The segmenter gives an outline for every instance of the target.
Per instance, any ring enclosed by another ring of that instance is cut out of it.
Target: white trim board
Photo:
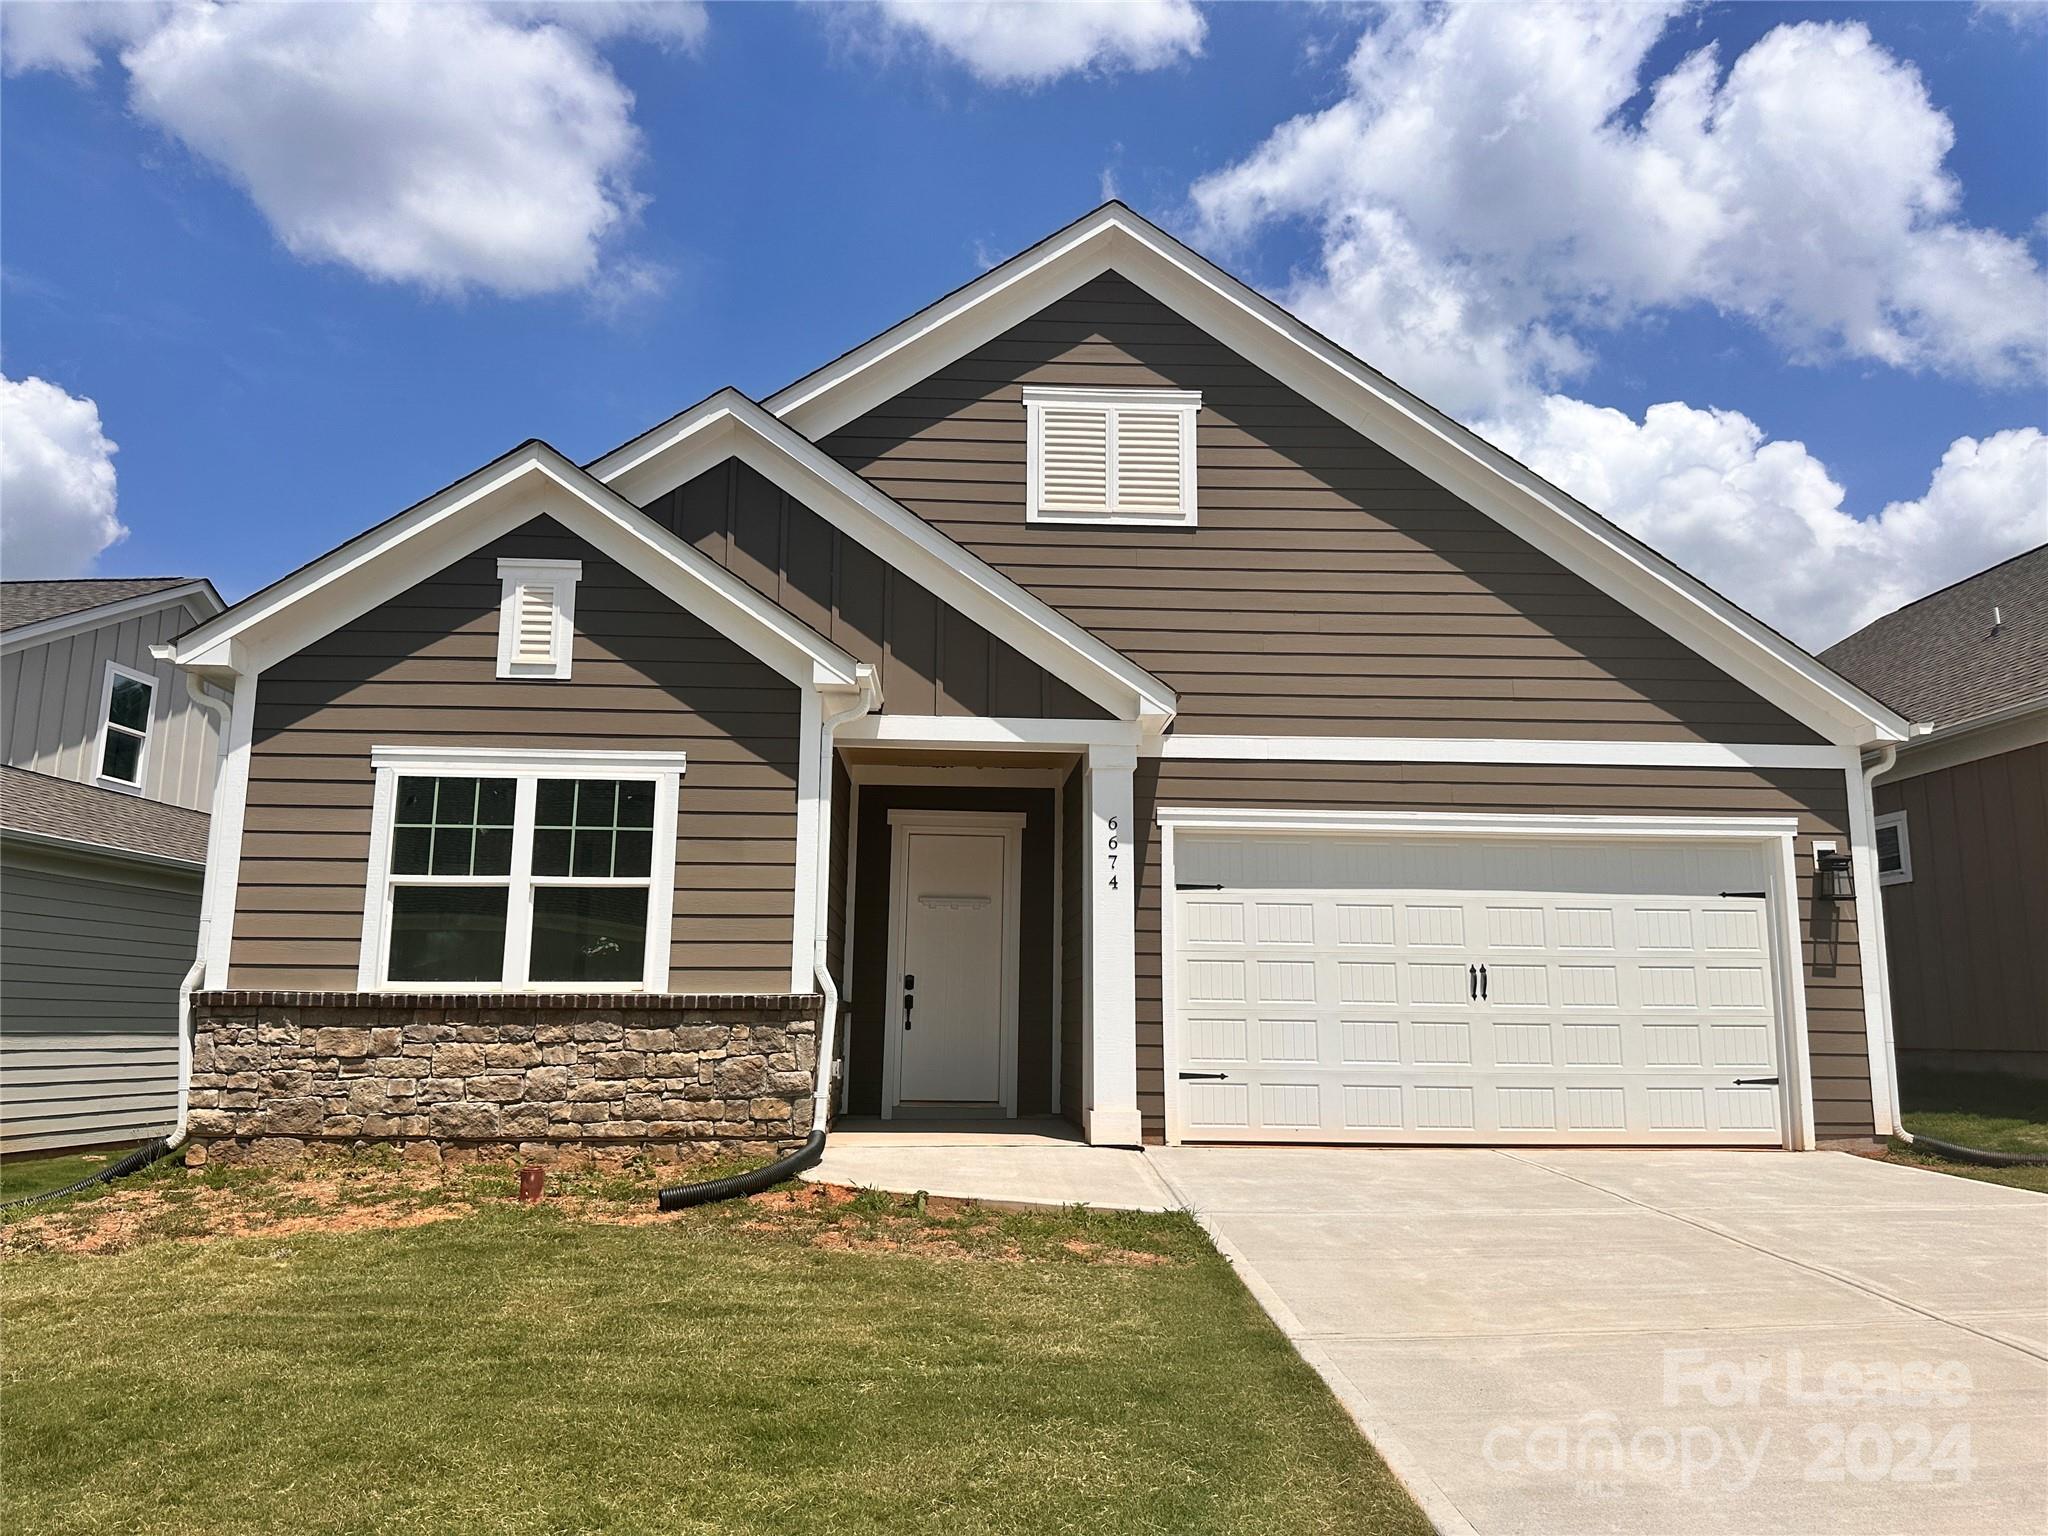
[[[1185,831],[1310,831],[1413,836],[1683,839],[1702,838],[1753,840],[1797,836],[1797,818],[1524,813],[1492,813],[1286,810],[1160,806],[1154,812],[1158,823]]]
[[[1182,735],[1175,732],[1142,749],[1145,755],[1193,760],[1549,764],[1734,768],[1807,768],[1839,771],[1856,760],[1853,748],[1829,745],[1732,744],[1703,742],[1536,739]]]
[[[1175,695],[1165,684],[833,459],[739,391],[727,388],[652,431],[593,462],[590,472],[635,504],[644,505],[729,458],[738,458],[792,495],[811,511],[1120,719],[1148,717],[1162,726],[1177,710]]]
[[[968,717],[872,714],[841,727],[834,737],[840,743],[945,749],[977,747],[1024,751],[1075,751],[1106,746],[1137,748],[1143,735],[1137,722],[995,717]]]
[[[166,606],[183,605],[202,622],[223,611],[224,605],[208,580],[194,579],[181,584],[33,622],[0,632],[0,656],[74,634],[121,622]]]
[[[543,442],[525,444],[434,496],[348,542],[195,629],[175,643],[174,661],[206,677],[258,672],[536,517],[550,516],[801,687],[856,687],[856,659],[660,525]]]
[[[1672,563],[1118,202],[1110,202],[953,293],[771,396],[765,406],[812,440],[823,437],[1100,274],[1113,269],[1346,424],[1385,447],[1580,576],[1592,581],[1765,697],[1842,744],[1905,739],[1910,727],[1904,718]]]

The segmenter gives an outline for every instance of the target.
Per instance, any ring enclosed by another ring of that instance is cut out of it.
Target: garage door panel
[[[1182,1134],[1194,1139],[1779,1144],[1783,1099],[1775,1085],[1738,1083],[1736,1077],[1776,1078],[1779,1032],[1763,902],[1719,893],[1764,884],[1760,852],[1679,845],[1451,845],[1423,840],[1183,836],[1175,862],[1188,883],[1222,886],[1175,896],[1178,1067],[1220,1080],[1177,1080]],[[1336,884],[1336,876],[1388,881],[1371,887]]]

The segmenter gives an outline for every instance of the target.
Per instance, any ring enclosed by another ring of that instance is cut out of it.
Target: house
[[[2048,805],[2048,544],[1902,607],[1821,653],[1824,661],[1935,729],[1899,747],[1896,764],[1875,780],[1877,853],[1898,1051],[1903,1068],[2015,1072],[2048,1076]]]
[[[797,1139],[811,1128],[819,1053],[828,1112],[895,1119],[1062,1115],[1098,1144],[1155,1140],[1769,1145],[1871,1140],[1894,1123],[1884,985],[1861,949],[1879,919],[1866,762],[1909,735],[1906,718],[1115,201],[760,402],[726,388],[583,466],[529,441],[180,637],[177,662],[234,694],[193,1082],[194,1134],[223,1140],[363,1136],[470,1141]]]
[[[0,1152],[136,1140],[168,1129],[177,1111],[179,985],[194,962],[208,821],[226,713],[225,696],[193,695],[172,665],[151,649],[223,609],[210,583],[192,577],[0,582],[0,977]]]

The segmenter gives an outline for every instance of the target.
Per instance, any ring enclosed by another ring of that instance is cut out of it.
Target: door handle
[[[914,1006],[914,994],[906,992],[903,999],[903,1028],[907,1031],[912,1028],[912,1018]]]
[[[1488,995],[1488,988],[1487,967],[1482,963],[1479,968],[1479,995],[1481,1000],[1485,1000]]]
[[[1778,1076],[1763,1078],[1735,1079],[1734,1084],[1739,1086],[1758,1085],[1778,1086],[1781,1080]]]
[[[1227,1074],[1220,1072],[1198,1072],[1180,1071],[1178,1075],[1179,1080],[1204,1080],[1227,1081]]]
[[[1476,966],[1468,964],[1468,1000],[1476,1000],[1478,996],[1478,972]]]

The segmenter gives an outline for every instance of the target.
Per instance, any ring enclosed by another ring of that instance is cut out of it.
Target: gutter
[[[1892,1133],[1910,1145],[1915,1139],[1903,1126],[1899,1089],[1898,1061],[1893,1026],[1893,1015],[1882,885],[1881,881],[1872,901],[1877,921],[1874,926],[1875,977],[1882,996],[1883,1036],[1886,1055]],[[1894,741],[1879,745],[1876,757],[1862,765],[1863,794],[1875,827],[1874,785],[1877,778],[1890,771],[1897,758],[1899,747]],[[1877,879],[1875,844],[1873,840],[1870,865],[1872,879]]]

